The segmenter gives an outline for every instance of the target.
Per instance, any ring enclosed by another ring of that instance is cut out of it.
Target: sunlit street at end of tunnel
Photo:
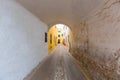
[[[60,44],[64,45],[64,46],[68,47],[68,50],[72,42],[72,35],[71,31],[69,27],[63,24],[57,24],[53,26],[49,29],[48,34],[48,49],[49,53],[53,50],[54,50],[57,45]]]

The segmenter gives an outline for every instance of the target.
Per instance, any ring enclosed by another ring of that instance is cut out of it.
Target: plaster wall
[[[91,79],[99,80],[97,79],[106,80],[119,80],[120,78],[120,26],[119,28],[120,24],[120,1],[118,0],[106,0],[106,1],[102,6],[97,9],[92,13],[81,21],[80,21],[79,25],[75,25],[77,26],[76,28],[72,29],[74,37],[74,45],[71,51],[72,55],[83,65],[83,70],[85,67],[85,71],[91,74],[87,74],[91,77]]]
[[[107,0],[105,4],[98,10],[86,20],[86,22],[88,26],[88,51],[91,57],[95,59],[99,64],[103,64],[107,67],[112,68],[114,67],[115,71],[119,76],[120,74],[120,9],[119,11],[120,7],[120,1],[118,0]],[[114,71],[113,69],[113,71],[112,74]]]
[[[58,28],[57,30],[56,26],[53,26],[49,29],[48,34],[48,52],[51,53],[55,48],[58,44]]]
[[[37,16],[39,18],[46,23],[51,27],[53,25],[58,23],[62,23],[74,28],[76,24],[78,25],[80,20],[86,16],[89,16],[87,15],[96,8],[100,6],[102,5],[100,4],[103,4],[105,0],[33,0],[35,1],[31,0],[15,0],[17,1],[21,4],[27,9]]]
[[[88,33],[87,26],[85,21],[80,21],[79,25],[75,25],[76,28],[72,28],[72,32],[74,36],[73,37],[73,42],[72,46],[73,44],[72,49],[74,52],[75,50],[78,55],[79,55],[79,52],[82,52],[86,53],[87,49],[88,39]],[[78,52],[76,51],[80,51]],[[77,49],[77,50],[76,50],[76,49]]]
[[[36,67],[40,62],[47,54],[47,43],[43,42],[46,40],[44,40],[45,32],[47,32],[48,26],[42,22],[25,9],[20,5],[14,1],[10,0],[0,0],[0,80],[23,80],[24,77],[28,75],[28,73],[30,73],[32,69]]]

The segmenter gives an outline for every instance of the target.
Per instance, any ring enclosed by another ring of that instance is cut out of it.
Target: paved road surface
[[[37,70],[30,74],[32,75],[28,76],[29,77],[23,80],[87,80],[82,73],[74,62],[75,62],[70,56],[68,51],[67,48],[61,45],[58,45],[54,51],[44,60],[43,60],[37,69]]]

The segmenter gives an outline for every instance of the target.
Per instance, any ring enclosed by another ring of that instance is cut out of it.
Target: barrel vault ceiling
[[[41,20],[46,23],[46,24],[51,25],[58,23],[63,23],[69,25],[78,24],[81,19],[86,16],[92,11],[104,2],[107,0],[16,0],[27,9]]]

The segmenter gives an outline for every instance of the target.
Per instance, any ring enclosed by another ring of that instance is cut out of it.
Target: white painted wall
[[[23,79],[32,69],[36,67],[39,62],[47,55],[47,43],[44,43],[44,34],[47,30],[48,27],[43,23],[37,19],[37,18],[27,11],[25,9],[15,2],[10,0],[0,0],[0,80],[23,80]]]

